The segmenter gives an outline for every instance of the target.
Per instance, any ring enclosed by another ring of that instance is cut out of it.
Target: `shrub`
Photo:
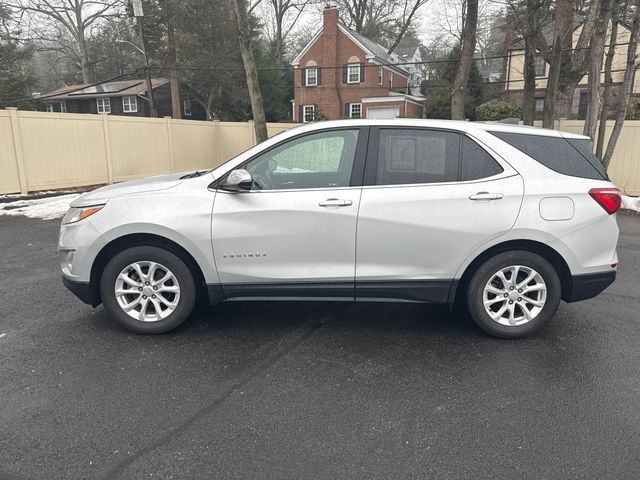
[[[522,112],[521,107],[513,103],[497,99],[483,103],[476,108],[476,119],[479,121],[495,121],[510,118],[521,118]]]

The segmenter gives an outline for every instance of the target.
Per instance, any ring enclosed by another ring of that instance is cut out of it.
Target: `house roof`
[[[343,33],[361,48],[370,60],[376,60],[380,63],[392,69],[405,76],[409,76],[409,73],[404,69],[393,64],[401,62],[400,57],[394,53],[388,54],[386,48],[347,27],[343,22],[339,21],[338,26],[339,30]],[[318,40],[322,33],[322,28],[320,28],[311,39],[292,61],[290,65],[297,66],[302,58],[316,41]]]
[[[123,80],[108,82],[97,84],[79,84],[62,87],[47,94],[48,100],[65,100],[91,98],[106,97],[114,97],[140,95],[146,93],[146,83],[144,79],[134,79],[130,80]],[[154,89],[169,82],[167,78],[151,78],[152,88]]]
[[[414,38],[403,38],[395,49],[395,53],[402,59],[409,59],[413,57],[420,46],[420,41]]]

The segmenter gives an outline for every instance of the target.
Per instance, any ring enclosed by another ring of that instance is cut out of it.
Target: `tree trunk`
[[[594,141],[596,137],[597,122],[601,108],[601,78],[602,62],[611,12],[611,8],[612,0],[600,0],[601,4],[596,23],[595,31],[591,42],[588,91],[587,96],[587,112],[584,125],[583,134],[589,136]]]
[[[467,12],[463,34],[460,57],[456,74],[453,85],[451,108],[451,118],[455,120],[464,120],[465,116],[465,105],[467,85],[472,65],[476,42],[477,23],[478,11],[478,0],[467,0]]]
[[[535,114],[535,95],[536,85],[535,62],[535,57],[536,53],[531,41],[529,35],[525,35],[525,42],[524,73],[524,84],[522,110],[523,124],[532,126],[534,124]]]
[[[606,127],[611,99],[611,88],[613,83],[612,66],[616,48],[619,13],[619,3],[615,0],[612,3],[612,11],[611,15],[612,23],[608,49],[605,61],[605,78],[604,87],[598,132],[596,148],[596,155],[601,161],[603,158],[603,154],[606,132]]]
[[[535,99],[536,81],[535,64],[536,50],[533,38],[538,28],[537,16],[538,0],[527,0],[526,7],[526,22],[524,40],[525,46],[524,69],[524,85],[522,109],[523,124],[533,126],[535,117]]]
[[[81,66],[81,71],[82,79],[83,83],[87,84],[91,83],[91,79],[90,64],[88,56],[88,50],[86,42],[85,34],[83,29],[79,29],[78,34],[78,46],[80,54]]]
[[[635,0],[633,3],[636,8],[633,17],[631,34],[630,34],[626,60],[626,68],[624,74],[624,78],[618,100],[618,110],[613,130],[607,146],[605,154],[602,161],[604,167],[607,168],[613,155],[617,141],[621,132],[625,118],[632,88],[636,64],[636,55],[639,39],[640,41],[640,0]]]
[[[173,11],[169,1],[165,0],[163,3],[165,14],[167,30],[167,66],[169,69],[169,74],[172,109],[172,118],[177,119],[182,119],[179,81],[177,67],[177,58],[175,32],[174,19]]]
[[[250,43],[250,33],[247,10],[245,0],[233,0],[234,8],[238,25],[239,40],[243,62],[252,109],[256,138],[258,143],[265,141],[268,137],[266,123],[266,118],[264,110],[262,93],[261,93],[255,60]]]
[[[557,0],[556,6],[553,43],[551,57],[551,61],[546,90],[543,118],[543,128],[553,128],[556,112],[556,101],[557,101],[563,61],[563,51],[566,47],[567,37],[571,46],[571,32],[573,13],[573,0]]]

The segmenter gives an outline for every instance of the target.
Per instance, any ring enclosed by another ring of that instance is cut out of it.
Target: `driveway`
[[[450,318],[446,308],[411,304],[230,303],[201,312],[175,332],[162,336],[140,336],[124,332],[108,320],[102,308],[93,309],[77,301],[60,283],[55,248],[59,222],[0,216],[0,479],[303,479],[390,479],[403,478],[456,479],[637,479],[640,462],[640,215],[620,213],[619,279],[597,299],[572,305],[562,304],[554,321],[539,336],[519,341],[498,340],[482,334],[467,318]]]

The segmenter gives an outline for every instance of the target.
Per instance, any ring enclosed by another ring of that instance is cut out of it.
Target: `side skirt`
[[[299,301],[303,300],[332,301],[387,302],[447,303],[451,300],[450,290],[452,286],[452,280],[444,280],[363,282],[351,283],[285,283],[255,284],[243,283],[216,285],[207,285],[210,303],[214,305],[222,301],[256,301],[268,300]]]

